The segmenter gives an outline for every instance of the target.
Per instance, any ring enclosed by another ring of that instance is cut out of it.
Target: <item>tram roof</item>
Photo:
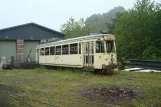
[[[47,43],[38,45],[39,46],[45,46],[51,44],[63,43],[61,42],[65,43],[66,42],[77,41],[86,39],[95,38],[103,37],[104,35],[109,36],[107,35],[112,36],[112,34],[95,34],[95,35],[81,36],[82,37],[71,38],[67,39],[54,42]]]

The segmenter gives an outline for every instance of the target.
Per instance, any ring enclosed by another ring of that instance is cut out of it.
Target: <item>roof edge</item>
[[[60,34],[64,36],[67,36],[63,33],[52,29],[38,24],[33,22],[31,22],[29,23],[23,24],[10,27],[6,28],[0,29],[0,32],[3,31],[16,28],[29,25],[34,25],[45,29],[56,33]]]

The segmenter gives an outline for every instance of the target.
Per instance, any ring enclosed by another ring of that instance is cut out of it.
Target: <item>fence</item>
[[[21,63],[32,62],[36,62],[36,54],[34,53],[29,54],[31,55],[18,54],[16,55],[15,59],[16,63]]]
[[[144,60],[130,59],[132,60],[128,60],[130,61],[123,64],[127,67],[131,67],[129,68],[134,67],[138,67],[146,69],[152,69],[157,70],[161,70],[161,61],[148,60]]]
[[[29,66],[27,67],[31,68],[31,65],[35,65],[36,63],[36,54],[32,53],[30,55],[18,54],[15,55],[17,56],[6,57],[8,58],[4,57],[1,57],[0,60],[0,64],[1,62],[5,65],[7,65],[7,67],[11,68],[15,67],[18,68],[23,68]]]

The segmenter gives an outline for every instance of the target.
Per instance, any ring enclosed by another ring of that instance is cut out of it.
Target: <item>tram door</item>
[[[84,66],[87,67],[93,67],[94,65],[94,42],[85,42],[87,43],[83,43],[84,51]]]

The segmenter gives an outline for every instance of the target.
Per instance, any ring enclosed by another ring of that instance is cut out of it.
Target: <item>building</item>
[[[64,34],[54,30],[48,28],[34,23],[28,23],[26,24],[20,25],[8,28],[2,29],[0,31],[0,57],[1,59],[4,58],[6,59],[7,63],[11,63],[11,61],[13,61],[19,63],[26,62],[30,60],[30,62],[35,62],[36,58],[36,46],[40,44],[40,41],[46,39],[55,38],[64,39]]]

